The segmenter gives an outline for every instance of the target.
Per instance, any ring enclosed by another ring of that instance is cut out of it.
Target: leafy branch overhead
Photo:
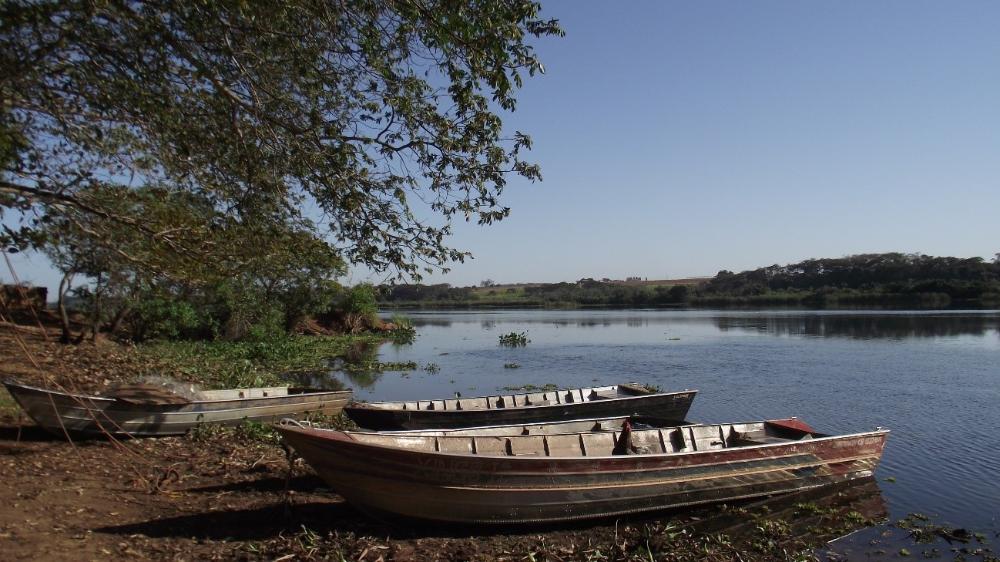
[[[341,2],[295,0],[273,3],[229,1],[207,2],[32,2],[11,0],[0,7],[0,209],[25,217],[21,229],[8,229],[7,238],[28,241],[37,230],[31,216],[88,213],[157,244],[160,250],[210,255],[220,246],[195,242],[226,227],[278,225],[281,232],[304,232],[323,240],[345,261],[413,275],[467,255],[445,244],[453,216],[488,224],[508,216],[500,197],[510,174],[539,180],[539,167],[522,159],[531,139],[520,132],[504,133],[500,113],[516,109],[515,93],[525,77],[543,70],[527,38],[563,34],[556,21],[541,19],[539,4],[529,1],[345,0]],[[130,205],[108,204],[105,192],[153,185],[166,203],[188,193],[206,205],[210,215],[198,226],[180,216],[152,227]]]

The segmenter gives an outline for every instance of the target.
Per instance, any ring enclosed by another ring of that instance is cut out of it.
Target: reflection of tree
[[[718,317],[713,319],[720,330],[741,330],[767,333],[775,335],[797,335],[831,337],[842,337],[854,339],[900,339],[918,337],[939,337],[965,335],[984,335],[989,329],[998,329],[998,316],[985,315],[804,315],[800,316]]]
[[[366,341],[353,342],[339,357],[334,359],[331,365],[334,370],[340,370],[348,380],[359,387],[364,388],[371,388],[383,374],[379,371],[365,367],[377,363],[378,346]]]
[[[628,327],[644,327],[647,323],[646,319],[639,317],[626,317],[626,323]]]
[[[331,376],[331,371],[341,372],[345,378],[355,385],[362,388],[371,388],[383,374],[377,369],[372,369],[371,365],[376,365],[379,345],[366,341],[358,341],[352,343],[343,353],[329,360],[330,371],[297,372],[285,374],[285,378],[298,385],[307,387],[334,390],[342,389],[344,385],[339,381]]]
[[[382,376],[384,372],[368,370],[364,371],[348,371],[342,371],[345,377],[355,385],[361,388],[371,388]]]
[[[302,387],[327,390],[342,390],[346,387],[340,381],[330,376],[329,371],[309,371],[307,372],[294,372],[284,374],[282,378],[292,385]]]
[[[449,327],[452,325],[452,321],[449,319],[430,319],[426,318],[414,317],[412,320],[414,327],[430,326],[441,327]]]
[[[576,326],[585,328],[596,327],[607,327],[612,325],[611,321],[607,320],[582,320],[577,322]]]

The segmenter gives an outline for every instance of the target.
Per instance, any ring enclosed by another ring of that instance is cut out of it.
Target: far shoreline
[[[491,302],[487,303],[440,303],[436,302],[420,303],[391,303],[383,302],[378,304],[380,314],[395,311],[509,311],[513,310],[590,311],[611,310],[660,311],[848,311],[906,311],[929,312],[1000,312],[996,305],[971,305],[967,304],[941,307],[936,306],[892,305],[852,305],[848,304],[819,306],[809,305],[776,305],[738,304],[722,305],[715,303],[708,305],[677,304],[597,305],[569,303],[565,304],[502,303]]]

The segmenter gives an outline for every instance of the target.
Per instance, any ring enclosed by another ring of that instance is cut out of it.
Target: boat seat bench
[[[404,447],[411,449],[461,454],[496,456],[546,456],[565,457],[608,456],[622,450],[618,445],[623,434],[621,428],[597,423],[589,433],[541,434],[531,433],[531,428],[525,427],[519,435],[478,435],[474,436],[452,435],[433,435],[400,437],[378,434],[358,434],[353,438],[370,443],[393,445],[399,439],[406,439]],[[735,447],[793,442],[798,440],[769,435],[763,425],[743,424],[700,425],[671,428],[631,429],[626,454],[665,454],[725,449]],[[808,434],[801,439],[812,439]]]

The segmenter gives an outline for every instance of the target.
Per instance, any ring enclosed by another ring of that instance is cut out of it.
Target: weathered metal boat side
[[[345,408],[345,412],[361,427],[373,430],[441,429],[493,425],[552,422],[570,419],[641,415],[683,423],[697,391],[693,390],[665,393],[652,391],[633,383],[608,386],[478,397],[396,402],[353,403]]]
[[[337,415],[351,398],[351,391],[315,391],[283,387],[203,391],[198,400],[169,404],[145,404],[115,398],[66,393],[23,385],[8,381],[3,384],[21,407],[38,425],[51,432],[62,436],[64,429],[72,434],[128,436],[159,436],[183,434],[201,423],[235,424],[245,421],[274,422],[289,417],[300,417],[310,414]]]
[[[388,435],[278,426],[285,439],[335,490],[361,509],[428,520],[494,524],[562,521],[611,516],[796,491],[872,476],[883,451],[887,430],[828,437],[802,428],[801,422],[777,422],[685,426],[676,428],[552,435],[498,436],[450,436]]]

